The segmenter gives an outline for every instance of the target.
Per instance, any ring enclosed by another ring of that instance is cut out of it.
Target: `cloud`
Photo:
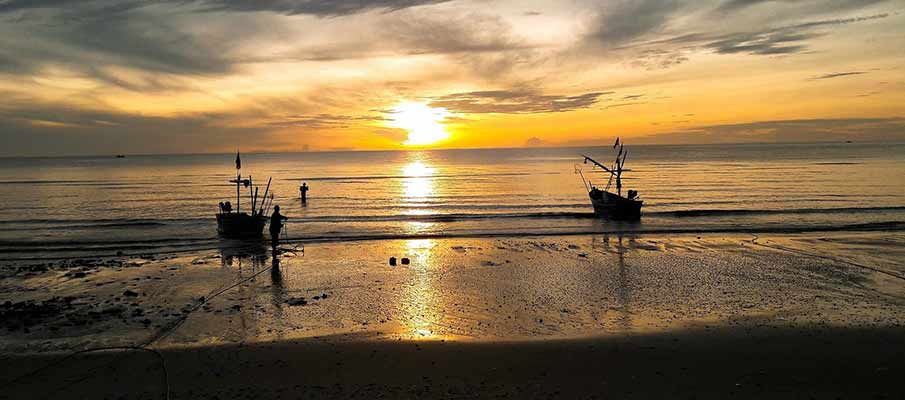
[[[730,0],[713,7],[711,3],[672,0],[664,2],[641,0],[643,1],[607,3],[582,43],[592,45],[592,52],[629,59],[628,65],[649,70],[668,68],[687,62],[692,54],[703,50],[718,54],[783,55],[809,52],[814,40],[828,35],[834,27],[886,18],[888,13],[840,18],[835,13],[863,9],[885,0],[844,1],[840,0],[813,0],[803,1],[781,0]],[[769,4],[773,7],[767,20],[764,13],[746,13],[742,11],[760,4]],[[824,15],[834,16],[820,19]]]
[[[343,144],[330,129],[350,127],[360,124],[365,128],[367,122],[382,120],[380,116],[355,116],[320,113],[309,116],[276,113],[268,107],[256,107],[255,103],[231,111],[209,112],[190,112],[163,116],[121,111],[96,107],[90,108],[55,102],[46,102],[25,95],[0,90],[0,97],[5,99],[0,105],[0,139],[4,144],[0,156],[53,155],[90,155],[140,152],[145,153],[175,153],[225,151],[234,150],[236,143],[241,143],[244,151],[267,151],[295,149],[302,143],[310,143],[316,149],[323,149],[326,143]]]
[[[592,92],[569,96],[559,95],[543,95],[533,90],[522,89],[514,90],[498,90],[457,93],[435,98],[430,101],[430,106],[445,108],[451,112],[472,114],[483,113],[518,114],[563,112],[589,108],[599,101],[599,97],[613,92]]]
[[[244,31],[238,30],[203,33],[190,31],[187,27],[193,26],[183,16],[159,7],[136,7],[101,5],[97,2],[77,3],[66,9],[53,9],[52,6],[69,5],[63,1],[30,2],[32,6],[45,5],[45,9],[29,10],[28,17],[0,24],[0,72],[22,75],[36,75],[48,68],[60,67],[106,84],[133,90],[156,90],[170,87],[174,82],[162,75],[181,76],[220,75],[233,71],[238,61],[231,55],[233,39],[242,35]],[[17,2],[6,2],[0,9],[15,9]]]
[[[701,126],[686,129],[679,131],[660,133],[634,138],[633,142],[642,143],[774,143],[835,142],[843,142],[848,140],[869,141],[905,141],[905,118],[848,118],[846,119],[809,119],[760,121],[744,123]]]
[[[703,46],[721,54],[744,53],[762,55],[784,54],[804,52],[808,47],[805,41],[826,35],[824,32],[814,32],[817,28],[854,23],[884,18],[889,15],[884,13],[870,16],[841,19],[833,19],[813,21],[760,31],[731,34],[717,38]]]
[[[257,39],[286,41],[290,21],[282,17],[257,13],[263,11],[285,15],[304,14],[335,17],[373,10],[395,11],[418,6],[441,3],[447,0],[387,0],[363,1],[279,0],[244,2],[226,0],[186,1],[79,1],[57,0],[25,1],[0,1],[0,74],[35,75],[48,68],[61,66],[97,81],[131,90],[149,91],[171,88],[175,81],[166,77],[222,76],[235,72],[238,66],[248,63],[285,61],[282,57],[257,54]],[[461,21],[443,26],[434,20],[410,17],[377,27],[390,31],[406,20],[409,29],[383,33],[381,40],[404,48],[400,53],[493,51],[510,45],[500,27],[487,20]],[[332,60],[362,56],[378,40],[368,36],[368,42],[354,43],[356,53],[336,47],[308,57]],[[113,73],[114,68],[128,68],[133,76],[125,80],[121,72]]]
[[[1,156],[99,154],[129,153],[138,150],[144,153],[177,153],[198,151],[203,148],[207,151],[227,150],[251,138],[255,139],[249,147],[263,148],[284,145],[272,135],[263,133],[260,129],[222,123],[230,116],[211,113],[203,113],[166,117],[146,116],[138,114],[96,110],[75,109],[66,106],[45,104],[38,106],[18,109],[11,113],[6,110],[0,111],[0,137],[6,145],[0,152]]]
[[[496,52],[529,47],[513,36],[510,25],[498,16],[475,13],[470,13],[456,16],[446,15],[441,17],[419,16],[408,13],[396,16],[379,30],[381,39],[392,42],[396,46],[403,48],[408,54],[437,53],[469,53]]]
[[[816,80],[829,79],[840,77],[865,74],[868,72],[858,71],[851,71],[849,72],[845,72],[833,73],[822,75],[812,78],[812,80]]]
[[[525,141],[525,146],[528,147],[539,147],[548,145],[548,143],[540,138],[538,137],[531,137]]]
[[[348,15],[375,10],[395,11],[419,6],[443,3],[451,0],[258,0],[254,1],[234,0],[206,0],[197,2],[202,4],[204,10],[213,11],[254,12],[265,11],[288,15],[304,14],[331,17]]]
[[[371,122],[386,121],[387,118],[379,116],[363,116],[343,115],[327,114],[323,113],[315,115],[296,115],[273,118],[265,124],[269,126],[280,127],[302,127],[314,129],[320,129],[327,128],[340,129],[352,127],[356,124],[364,122]]]
[[[163,0],[155,3],[177,6],[195,6],[195,11],[212,12],[271,12],[286,15],[297,15],[304,14],[329,17],[348,15],[375,10],[394,11],[414,7],[447,2],[451,0],[365,0],[361,1],[347,0],[257,0],[253,1],[231,0]],[[113,1],[93,0],[8,0],[0,4],[0,13],[36,9],[69,9],[87,6],[96,11],[129,10],[147,6],[153,2],[134,0]]]
[[[666,26],[672,16],[684,6],[686,2],[675,0],[620,0],[607,2],[594,24],[595,28],[587,35],[593,40],[608,46],[617,46],[636,39]]]
[[[608,109],[624,107],[639,105],[647,104],[647,102],[627,102],[625,103],[621,103],[606,105],[608,106],[603,107],[603,109]]]
[[[773,7],[795,5],[809,10],[816,8],[824,12],[837,11],[865,7],[872,4],[881,3],[886,0],[836,0],[814,1],[788,0],[725,0],[716,8],[720,12],[736,12],[751,7],[763,5],[769,5]]]
[[[807,49],[803,41],[821,36],[823,34],[809,33],[797,33],[780,30],[776,31],[756,32],[734,34],[706,44],[703,46],[719,54],[727,54],[744,53],[758,55],[768,55],[798,53]]]

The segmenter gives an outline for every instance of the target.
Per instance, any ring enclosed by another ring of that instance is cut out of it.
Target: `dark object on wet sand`
[[[635,220],[640,219],[643,201],[639,199],[637,190],[628,190],[626,196],[622,196],[622,173],[630,170],[624,168],[624,164],[627,157],[627,152],[617,139],[617,144],[613,147],[619,146],[619,150],[613,165],[609,167],[605,166],[588,156],[584,156],[584,164],[591,162],[595,167],[599,167],[603,173],[608,175],[608,180],[605,188],[601,190],[592,184],[590,180],[584,177],[580,168],[576,167],[576,172],[581,175],[596,215],[609,219],[616,220]],[[616,194],[609,191],[615,179]]]
[[[115,156],[117,157],[115,158],[125,158],[125,155],[121,154],[119,154]]]
[[[390,257],[389,260],[389,265],[391,266],[395,266],[397,265],[397,261],[396,257]]]
[[[410,262],[409,258],[402,258],[401,261],[402,264],[405,265],[409,265],[410,263]]]
[[[306,305],[308,304],[307,300],[303,297],[294,297],[287,300],[286,303],[290,305],[291,306],[301,306]]]
[[[252,192],[253,182],[251,176],[243,180],[239,172],[241,165],[240,157],[237,152],[236,164],[237,170],[236,179],[228,181],[236,184],[236,196],[235,213],[232,209],[232,205],[228,202],[221,202],[217,216],[218,232],[222,237],[241,238],[258,238],[263,237],[263,230],[267,220],[266,204],[268,200],[267,195],[270,184],[270,179],[261,202],[258,205],[257,188]],[[241,190],[243,186],[249,189],[249,197],[251,201],[251,214],[241,212]],[[269,200],[273,201],[272,193]]]

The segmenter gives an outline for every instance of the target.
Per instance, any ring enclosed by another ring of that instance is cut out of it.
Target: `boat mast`
[[[237,200],[236,205],[236,209],[238,215],[240,211],[240,191],[241,177],[240,173],[241,165],[240,154],[237,150],[236,165],[237,173],[236,184]]]

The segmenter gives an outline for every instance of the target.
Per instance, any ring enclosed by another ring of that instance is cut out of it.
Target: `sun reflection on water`
[[[421,234],[426,233],[431,230],[431,229],[436,223],[428,222],[411,221],[406,223],[403,227],[406,234]],[[424,211],[422,210],[415,210],[418,211]]]
[[[426,201],[434,192],[434,181],[433,177],[435,169],[426,164],[422,161],[417,159],[403,166],[402,171],[403,178],[402,183],[403,195],[406,201]]]

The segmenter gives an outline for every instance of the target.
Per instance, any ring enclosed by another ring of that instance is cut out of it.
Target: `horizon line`
[[[267,151],[248,151],[243,153],[257,155],[282,154],[325,153],[358,153],[401,152],[442,151],[483,150],[551,149],[611,147],[607,144],[595,145],[567,145],[538,146],[477,147],[408,148],[384,149],[342,149]],[[704,146],[737,145],[798,145],[821,144],[884,144],[903,145],[905,141],[894,140],[890,141],[879,140],[875,141],[859,141],[855,140],[847,141],[832,140],[834,141],[795,142],[726,142],[704,143],[648,143],[634,144],[630,146]],[[58,155],[0,155],[0,159],[66,158],[82,157],[87,158],[108,158],[122,155],[127,157],[132,156],[144,157],[157,156],[187,156],[210,155],[223,155],[232,154],[232,152],[212,151],[211,152],[133,153],[78,154]]]

